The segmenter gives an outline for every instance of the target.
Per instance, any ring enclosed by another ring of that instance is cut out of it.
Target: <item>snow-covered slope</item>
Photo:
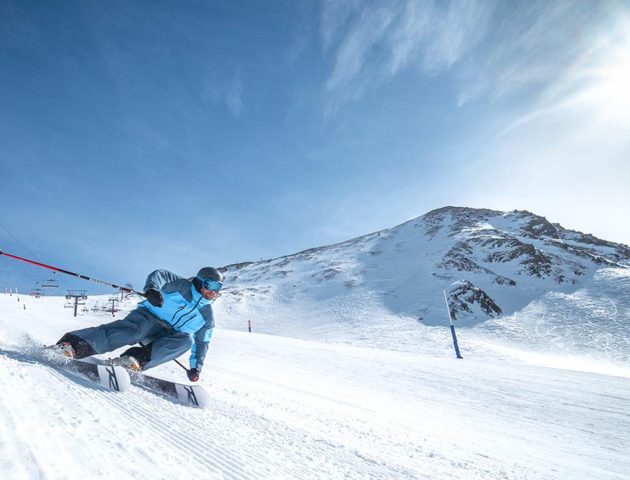
[[[227,281],[220,308],[223,325],[242,330],[249,319],[257,332],[399,350],[443,354],[451,347],[443,327],[449,323],[442,290],[448,293],[450,310],[458,327],[464,327],[465,347],[470,351],[515,347],[547,353],[590,355],[601,360],[612,360],[630,365],[630,248],[566,229],[532,213],[522,211],[504,212],[480,209],[445,207],[396,227],[334,245],[312,249],[276,259],[225,266]]]
[[[394,228],[341,243],[276,259],[225,267],[227,287],[215,307],[217,326],[200,383],[210,392],[211,408],[200,412],[134,387],[122,394],[104,390],[44,360],[33,345],[55,342],[66,331],[113,320],[102,309],[108,298],[92,297],[76,319],[61,297],[38,298],[0,294],[0,478],[268,479],[626,479],[630,470],[630,261],[628,248],[562,228],[530,213],[444,208]],[[454,359],[443,291],[447,290],[464,360]],[[154,375],[182,380],[183,372],[174,362],[153,369]],[[135,307],[135,299],[126,299],[116,319]]]
[[[627,377],[603,375],[506,362],[497,356],[468,356],[462,361],[449,356],[399,352],[390,349],[364,348],[222,329],[216,331],[201,382],[211,394],[211,407],[203,411],[182,406],[134,387],[122,394],[99,388],[41,360],[32,346],[38,342],[53,343],[65,330],[109,321],[113,317],[91,311],[97,298],[88,300],[88,314],[74,318],[61,297],[35,298],[0,295],[0,470],[4,479],[136,478],[149,480],[180,478],[227,479],[585,479],[623,479],[630,470],[630,372],[617,372]],[[156,368],[155,375],[182,378],[181,370],[173,363]],[[124,308],[133,308],[132,300]]]

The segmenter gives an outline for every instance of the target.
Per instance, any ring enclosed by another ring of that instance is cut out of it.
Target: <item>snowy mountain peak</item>
[[[449,206],[435,210],[397,226],[336,244],[314,248],[283,257],[256,262],[248,262],[225,266],[226,286],[223,303],[227,319],[255,318],[263,332],[302,336],[320,331],[335,332],[359,331],[367,343],[380,341],[383,330],[396,325],[413,330],[412,324],[444,325],[448,320],[442,289],[448,294],[450,310],[457,324],[470,326],[515,314],[552,294],[570,295],[591,287],[597,274],[609,268],[630,274],[630,250],[627,246],[605,241],[584,233],[568,230],[534,213],[516,210],[510,212]]]

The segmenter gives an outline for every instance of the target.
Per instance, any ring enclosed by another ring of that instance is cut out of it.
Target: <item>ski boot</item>
[[[140,364],[137,359],[132,356],[128,355],[121,355],[120,357],[112,359],[112,364],[115,365],[121,366],[129,370],[133,371],[138,372],[142,371],[142,368]]]
[[[69,342],[59,342],[61,343],[57,343],[54,347],[58,353],[64,356],[64,357],[73,358],[75,357],[75,351],[71,343]]]
[[[77,359],[80,359],[91,356],[96,354],[96,352],[88,342],[77,336],[67,332],[62,338],[58,340],[54,347],[60,351],[64,356]]]

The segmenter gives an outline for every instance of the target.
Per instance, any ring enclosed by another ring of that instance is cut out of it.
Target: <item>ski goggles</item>
[[[218,292],[219,291],[221,290],[223,284],[219,281],[198,278],[201,282],[204,289]]]

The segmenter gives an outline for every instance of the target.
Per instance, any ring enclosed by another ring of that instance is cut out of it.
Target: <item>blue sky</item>
[[[189,276],[199,267],[275,257],[388,228],[444,205],[530,210],[568,227],[629,244],[630,168],[630,11],[626,2],[529,1],[275,1],[33,2],[7,1],[0,4],[0,249],[99,278],[141,286],[147,272],[161,266]],[[0,286],[29,285],[47,274],[0,259]]]

